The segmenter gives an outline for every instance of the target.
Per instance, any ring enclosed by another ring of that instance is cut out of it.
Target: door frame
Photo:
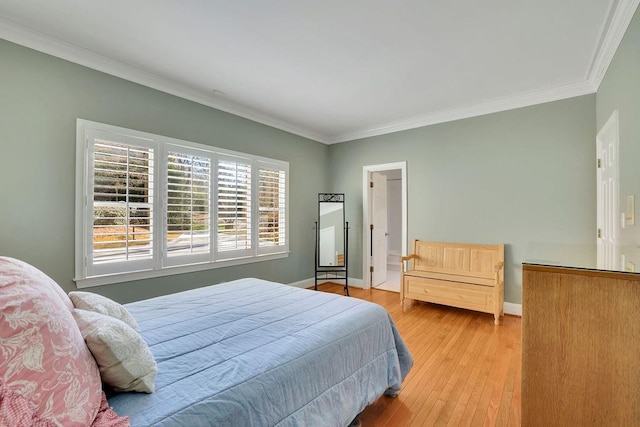
[[[407,199],[408,195],[407,190],[407,160],[398,162],[363,166],[363,177],[362,182],[363,198],[362,247],[363,271],[362,269],[363,284],[363,288],[367,289],[371,288],[370,272],[371,262],[368,249],[370,246],[370,239],[369,226],[372,215],[372,201],[369,195],[369,182],[371,172],[378,172],[401,169],[401,181],[402,197],[401,216],[402,220],[401,237],[402,241],[401,246],[402,256],[406,256],[407,252]]]

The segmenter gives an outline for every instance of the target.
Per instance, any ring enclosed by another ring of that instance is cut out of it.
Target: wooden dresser
[[[640,274],[523,264],[522,367],[522,426],[640,426]]]

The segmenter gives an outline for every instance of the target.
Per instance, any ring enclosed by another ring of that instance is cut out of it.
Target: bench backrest
[[[430,242],[415,240],[413,253],[419,256],[412,261],[414,270],[490,279],[495,280],[496,276],[495,267],[500,263],[504,264],[504,244],[490,245]],[[504,268],[500,268],[499,273],[499,282],[503,281]]]

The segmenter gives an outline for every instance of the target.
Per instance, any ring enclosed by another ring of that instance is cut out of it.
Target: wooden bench
[[[503,315],[504,293],[504,245],[485,245],[430,242],[415,240],[413,253],[401,259],[402,268],[401,283],[401,301],[404,307],[405,299],[417,300],[494,314],[495,324],[498,325]]]

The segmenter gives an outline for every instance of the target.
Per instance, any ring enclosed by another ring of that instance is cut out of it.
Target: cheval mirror
[[[315,287],[317,291],[318,279],[326,279],[327,281],[344,280],[346,294],[349,295],[347,280],[348,242],[348,224],[345,220],[344,193],[318,193],[318,220],[315,224],[316,234],[316,264]]]

